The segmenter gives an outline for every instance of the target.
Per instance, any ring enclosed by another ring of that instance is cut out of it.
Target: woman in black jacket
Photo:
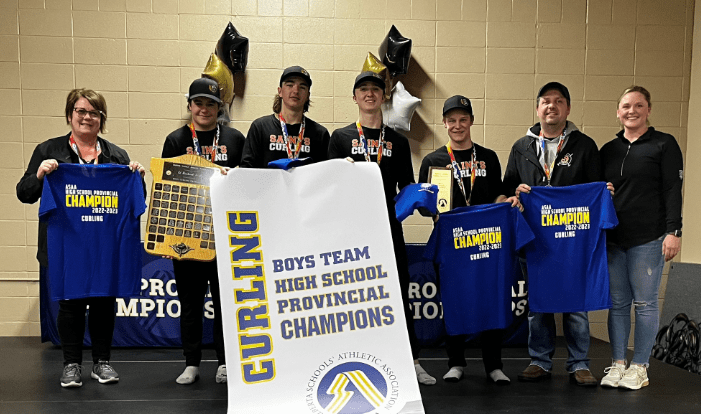
[[[117,164],[128,165],[132,171],[138,171],[143,178],[145,170],[137,161],[130,161],[127,152],[99,136],[97,132],[103,132],[107,118],[106,102],[102,95],[90,89],[74,89],[68,94],[65,109],[65,117],[72,130],[66,135],[50,139],[37,145],[29,162],[27,169],[16,188],[18,199],[24,203],[33,204],[41,198],[44,182],[44,177],[57,169],[61,163],[86,164]],[[89,297],[81,299],[60,300],[57,324],[64,358],[64,369],[60,380],[62,387],[80,387],[82,383],[82,349],[85,326],[86,308],[90,307],[88,322],[92,344],[93,368],[90,376],[102,383],[113,383],[119,380],[118,374],[109,363],[112,338],[115,322],[115,297]],[[40,275],[42,279],[47,277],[48,259],[47,236],[47,223],[40,220],[37,258],[40,265]]]
[[[637,389],[648,385],[647,367],[659,324],[658,294],[664,263],[675,257],[680,251],[683,163],[681,150],[674,137],[650,127],[648,119],[651,112],[650,92],[640,86],[632,86],[624,91],[618,103],[617,116],[623,128],[612,141],[603,146],[600,151],[605,180],[612,182],[617,191],[613,199],[620,225],[608,233],[608,258],[611,294],[613,306],[609,312],[608,327],[613,363],[604,371],[608,374],[601,381],[601,386]],[[631,325],[630,314],[631,303],[635,311],[635,349],[629,366],[626,370],[626,352]]]

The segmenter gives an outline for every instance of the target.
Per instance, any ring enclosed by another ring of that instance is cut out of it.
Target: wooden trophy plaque
[[[153,175],[153,182],[147,220],[145,240],[145,250],[151,254],[172,257],[177,260],[212,261],[215,257],[215,241],[214,237],[209,182],[212,175],[220,172],[220,167],[199,156],[189,154],[171,158],[151,158],[150,169]]]

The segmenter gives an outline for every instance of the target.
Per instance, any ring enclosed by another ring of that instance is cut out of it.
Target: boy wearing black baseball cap
[[[273,104],[273,114],[264,116],[253,121],[247,134],[241,167],[263,168],[267,167],[269,162],[284,158],[293,159],[311,157],[314,163],[328,159],[327,153],[329,140],[329,134],[327,129],[304,115],[308,110],[310,105],[310,90],[312,83],[309,73],[300,66],[290,66],[283,71]]]
[[[373,72],[363,72],[356,77],[353,87],[353,100],[358,106],[359,114],[358,121],[334,131],[329,144],[329,158],[345,158],[349,157],[358,162],[376,162],[379,166],[382,177],[401,289],[411,348],[418,380],[421,384],[434,385],[437,380],[426,373],[418,362],[419,345],[416,336],[413,323],[413,315],[409,307],[408,292],[410,278],[408,268],[408,261],[402,227],[396,216],[394,199],[397,194],[397,186],[400,190],[407,185],[415,182],[408,139],[383,123],[381,106],[384,101],[385,82],[381,76]]]
[[[469,99],[461,95],[456,95],[446,100],[443,107],[443,123],[448,133],[448,142],[433,152],[425,156],[422,162],[419,175],[419,182],[429,182],[429,167],[453,168],[452,208],[501,202],[508,202],[520,208],[520,203],[516,197],[506,198],[501,179],[501,167],[496,153],[473,142],[471,138],[471,127],[474,121],[473,109]],[[511,381],[502,371],[503,365],[501,359],[502,330],[490,330],[482,333],[480,338],[484,366],[489,379],[498,384],[507,384]],[[447,336],[446,341],[446,348],[449,358],[448,365],[450,370],[442,377],[446,382],[458,382],[462,377],[466,361],[464,357],[464,347],[466,336]]]
[[[186,366],[182,374],[176,379],[177,383],[185,385],[193,383],[199,379],[199,366],[202,358],[203,306],[209,283],[214,309],[214,346],[219,364],[215,378],[217,383],[225,383],[227,378],[219,294],[219,284],[216,260],[208,262],[181,260],[173,260],[173,267],[181,309],[180,322],[182,343]],[[223,167],[232,168],[238,166],[241,160],[245,137],[236,129],[217,123],[217,115],[221,105],[219,85],[214,80],[207,78],[199,78],[191,83],[187,100],[187,107],[191,115],[191,122],[167,135],[162,151],[162,159],[188,154],[194,154]]]

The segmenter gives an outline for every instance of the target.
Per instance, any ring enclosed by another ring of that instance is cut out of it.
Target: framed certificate
[[[443,213],[452,209],[452,197],[453,175],[452,167],[441,167],[431,166],[429,169],[429,183],[438,185],[438,194],[437,209],[439,213]]]

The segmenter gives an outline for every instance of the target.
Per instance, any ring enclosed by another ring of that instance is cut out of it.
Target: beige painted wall
[[[698,207],[701,202],[701,192],[692,189],[701,187],[701,162],[687,162],[685,166],[685,183],[683,227],[684,234],[680,261],[701,264],[701,217],[698,213]],[[685,157],[686,161],[692,161],[701,158],[701,117],[697,116],[701,113],[701,59],[692,60],[691,71],[689,113],[696,115],[688,118],[688,139]],[[701,25],[697,24],[693,29],[693,46],[692,55],[701,56]],[[695,22],[701,22],[701,7],[695,9]]]
[[[238,95],[233,103],[233,125],[245,133],[251,120],[271,112],[271,102],[282,68],[296,64],[306,67],[314,78],[310,116],[332,130],[355,120],[358,112],[350,97],[351,84],[369,51],[374,53],[392,24],[413,41],[411,73],[399,77],[410,92],[424,100],[413,119],[410,139],[416,172],[423,156],[445,143],[446,137],[439,114],[444,98],[460,93],[472,98],[476,116],[472,139],[497,151],[504,166],[511,146],[536,121],[534,97],[539,86],[554,79],[567,84],[572,94],[571,120],[600,145],[611,139],[618,128],[615,118],[615,103],[622,89],[634,83],[645,85],[654,96],[653,125],[676,136],[686,151],[694,0],[223,0],[0,0],[0,120],[5,130],[0,139],[0,150],[5,156],[0,187],[0,335],[39,335],[37,267],[35,256],[37,240],[37,205],[22,205],[16,198],[14,189],[36,144],[69,131],[61,115],[68,89],[84,86],[104,92],[109,107],[108,139],[124,147],[133,158],[147,164],[150,157],[159,155],[164,136],[181,125],[187,117],[184,96],[191,81],[199,76],[228,20],[252,41],[245,81],[237,78]],[[415,216],[405,222],[407,242],[425,242],[431,229],[430,222]],[[606,338],[605,311],[591,316],[593,336]],[[699,153],[701,140],[697,139],[689,146]],[[701,99],[698,85],[694,97]],[[700,76],[697,62],[694,74]]]

